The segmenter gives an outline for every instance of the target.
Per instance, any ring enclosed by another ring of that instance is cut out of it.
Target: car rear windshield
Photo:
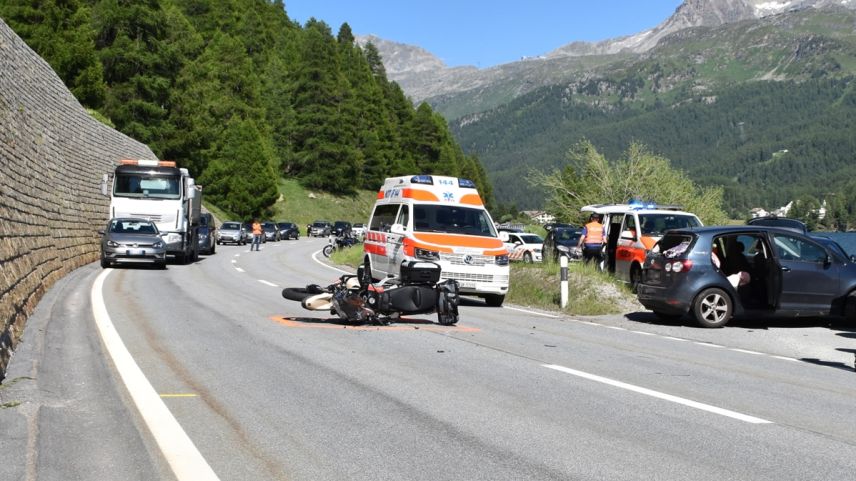
[[[661,254],[667,258],[674,258],[680,256],[688,251],[694,239],[694,236],[687,234],[667,234],[653,247],[652,252],[656,254]]]
[[[650,214],[640,214],[639,218],[642,228],[642,234],[648,236],[654,236],[661,235],[668,230],[674,229],[700,227],[701,225],[700,221],[693,215],[666,213],[652,213]]]

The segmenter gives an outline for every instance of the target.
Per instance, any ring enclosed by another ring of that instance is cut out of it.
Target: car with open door
[[[646,255],[637,295],[641,304],[662,318],[679,318],[690,313],[702,327],[723,327],[733,317],[753,316],[794,317],[844,317],[851,323],[856,321],[856,258],[845,255],[843,250],[827,240],[810,237],[789,229],[760,226],[715,226],[670,230]]]

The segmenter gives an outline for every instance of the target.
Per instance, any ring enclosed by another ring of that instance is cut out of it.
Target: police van
[[[387,178],[378,193],[364,240],[364,270],[375,279],[400,275],[401,263],[416,260],[433,262],[441,266],[441,279],[455,279],[459,284],[461,293],[481,296],[489,306],[501,306],[509,288],[509,266],[508,251],[500,239],[473,181],[453,177],[426,175],[416,175]]]
[[[641,279],[642,267],[647,253],[668,229],[699,227],[703,225],[696,215],[685,211],[680,206],[670,205],[658,205],[653,203],[632,202],[628,204],[600,204],[583,206],[580,211],[601,214],[604,230],[604,249],[602,269],[614,274],[617,278],[629,283],[634,290]]]

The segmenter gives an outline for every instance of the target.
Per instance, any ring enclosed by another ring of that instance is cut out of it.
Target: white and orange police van
[[[433,262],[441,266],[441,279],[455,279],[459,284],[461,293],[482,296],[488,305],[501,306],[509,288],[509,268],[508,251],[499,237],[474,183],[470,180],[434,175],[416,175],[387,178],[380,190],[370,218],[364,242],[364,267],[375,279],[390,276],[399,276],[402,262],[419,260]]]
[[[582,212],[601,214],[605,240],[602,269],[612,273],[619,279],[629,283],[634,288],[641,280],[642,266],[647,254],[668,229],[699,227],[703,225],[696,215],[685,211],[679,206],[632,202],[628,204],[604,204],[588,205],[581,208]]]

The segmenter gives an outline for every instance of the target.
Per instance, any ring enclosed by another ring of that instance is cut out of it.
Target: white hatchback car
[[[535,234],[518,232],[500,232],[500,237],[507,248],[509,252],[509,261],[521,260],[525,263],[542,262],[542,256],[543,238]]]

